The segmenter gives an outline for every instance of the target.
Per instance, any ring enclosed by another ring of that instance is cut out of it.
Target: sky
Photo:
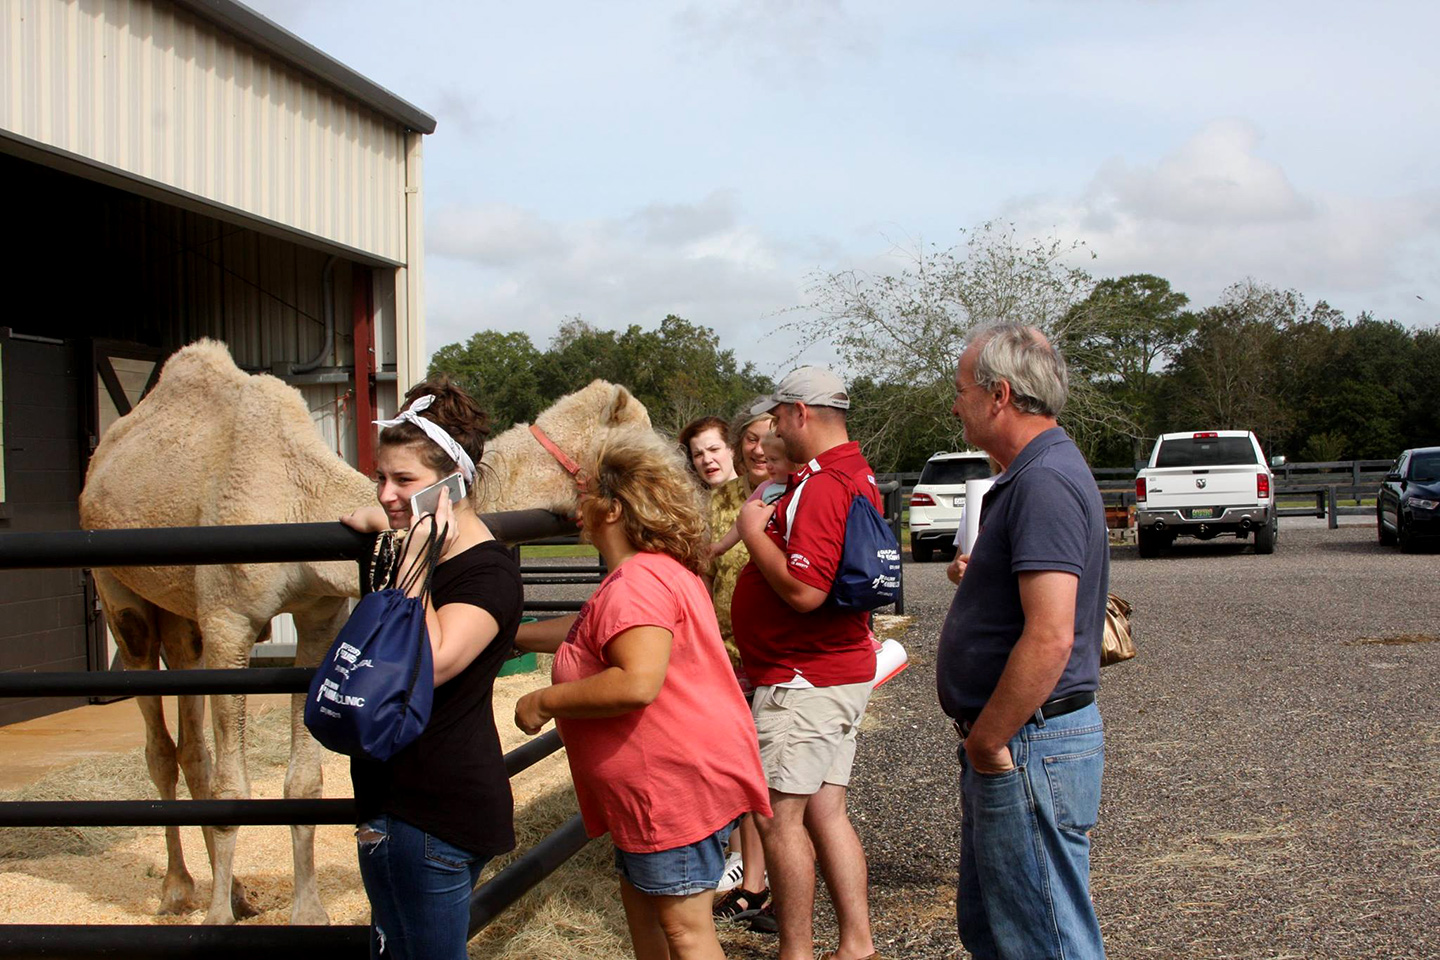
[[[542,350],[564,320],[575,315],[600,328],[655,327],[668,312],[717,330],[723,347],[775,377],[793,360],[793,338],[776,327],[796,317],[818,275],[836,270],[894,273],[917,246],[951,247],[986,220],[1013,224],[1020,235],[1084,243],[1075,263],[1097,277],[1157,273],[1203,308],[1245,277],[1416,328],[1440,326],[1440,5],[1430,2],[1013,0],[863,3],[834,0],[554,3],[333,0],[247,0],[257,11],[438,119],[424,146],[426,348],[431,351],[485,328],[526,332]]]

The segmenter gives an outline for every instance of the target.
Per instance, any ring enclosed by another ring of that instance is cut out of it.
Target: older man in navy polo
[[[983,501],[980,530],[969,555],[958,557],[949,572],[959,586],[940,636],[937,670],[940,702],[964,738],[961,753],[962,829],[957,918],[961,941],[976,958],[1083,960],[1104,957],[1104,948],[1089,892],[1089,832],[1097,820],[1103,767],[1103,727],[1095,700],[1109,571],[1108,541],[1101,496],[1083,456],[1056,421],[1069,389],[1064,359],[1037,329],[1006,324],[978,331],[959,360],[953,413],[962,421],[967,442],[989,453],[1004,469]]]

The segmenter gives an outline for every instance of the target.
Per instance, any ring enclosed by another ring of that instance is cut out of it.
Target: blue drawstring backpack
[[[830,598],[837,606],[846,609],[867,611],[895,603],[901,594],[901,561],[899,545],[890,527],[870,500],[855,487],[852,479],[838,471],[828,474],[840,480],[853,496],[847,519],[841,558],[831,589]]]
[[[304,712],[304,723],[316,740],[333,752],[385,761],[412,742],[424,731],[430,717],[434,690],[433,657],[425,620],[425,605],[434,569],[444,545],[445,529],[437,532],[431,515],[431,531],[411,568],[400,576],[396,586],[364,595],[338,634],[311,681]],[[423,586],[417,598],[405,595],[423,575]]]

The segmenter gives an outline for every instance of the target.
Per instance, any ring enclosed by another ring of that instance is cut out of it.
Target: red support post
[[[367,476],[373,475],[375,434],[372,422],[376,417],[376,394],[372,272],[370,268],[355,264],[352,268],[352,300],[355,401],[354,408],[357,436],[357,468]]]

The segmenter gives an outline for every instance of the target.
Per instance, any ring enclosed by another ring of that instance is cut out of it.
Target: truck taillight
[[[1270,495],[1270,478],[1267,474],[1261,473],[1257,473],[1257,498],[1262,499],[1267,499]]]
[[[1144,502],[1147,496],[1146,489],[1146,478],[1137,478],[1135,482],[1136,496],[1137,502]]]
[[[930,507],[937,505],[934,499],[931,495],[924,493],[913,493],[910,499],[910,506],[915,507],[917,506]]]
[[[1218,432],[1198,432],[1193,434],[1193,438],[1197,439],[1206,438],[1218,438]]]

